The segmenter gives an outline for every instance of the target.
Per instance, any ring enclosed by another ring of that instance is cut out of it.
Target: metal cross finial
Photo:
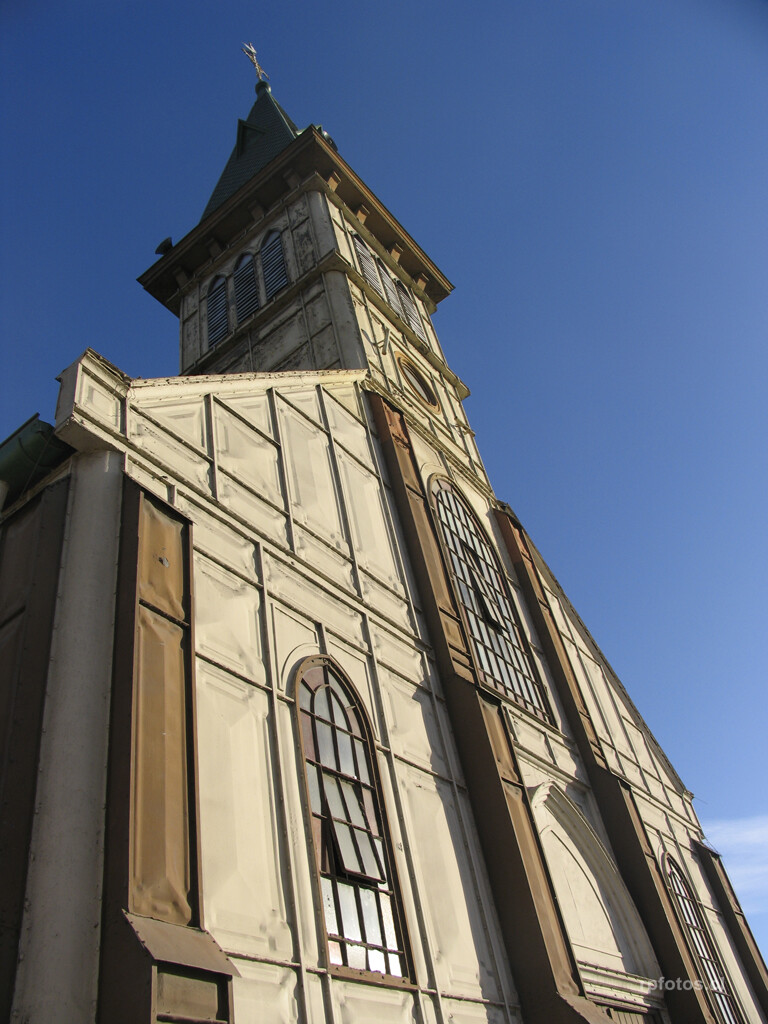
[[[242,51],[249,59],[255,68],[260,81],[269,77],[260,65],[257,59],[257,52],[252,43],[246,43],[248,44],[243,44]]]

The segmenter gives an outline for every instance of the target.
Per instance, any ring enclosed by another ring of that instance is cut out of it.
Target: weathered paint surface
[[[386,387],[363,370],[213,375],[132,382],[90,351],[64,374],[57,426],[60,436],[84,452],[104,448],[139,485],[176,508],[194,527],[195,668],[197,692],[200,818],[204,924],[236,966],[235,1011],[240,1024],[273,1018],[288,1021],[515,1021],[521,1018],[429,640],[367,408],[365,387],[387,391],[414,414],[413,445],[425,489],[435,473],[451,478],[473,507],[499,552],[541,677],[553,706],[554,723],[544,723],[509,705],[504,708],[586,994],[630,1008],[666,1012],[651,984],[659,968],[634,905],[617,871],[598,806],[550,677],[541,647],[491,511],[493,499],[454,392],[443,378],[431,378],[440,406],[430,413],[399,383],[394,362],[382,364]],[[321,912],[317,906],[292,704],[294,670],[305,657],[320,653],[334,657],[353,681],[373,724],[415,973],[413,989],[400,990],[338,978],[326,969]],[[655,851],[672,850],[691,878],[749,1019],[761,1019],[690,845],[699,832],[688,794],[562,594],[551,584],[545,592],[610,766],[630,781]],[[370,297],[360,291],[359,309],[372,316]],[[385,345],[376,345],[381,360],[394,359]]]
[[[37,788],[35,818],[13,1014],[13,1021],[93,1021],[96,1003],[103,858],[107,747],[122,467],[116,452],[103,451],[78,458],[72,470],[60,580],[50,659]],[[45,965],[45,984],[41,984],[40,965]]]
[[[437,678],[393,522],[392,509],[367,418],[361,372],[203,377],[123,385],[103,362],[86,355],[75,376],[73,405],[62,417],[62,434],[81,438],[84,431],[123,452],[126,472],[145,488],[175,505],[193,523],[202,859],[205,925],[236,964],[235,1007],[238,1021],[261,1020],[257,1007],[280,1006],[281,1019],[326,1020],[328,998],[338,1019],[412,1020],[417,1013],[448,1019],[440,1001],[454,998],[466,1019],[517,1020],[516,1002],[446,720]],[[302,803],[292,702],[293,673],[304,656],[330,653],[354,681],[373,723],[417,979],[417,992],[400,992],[333,979],[325,972],[308,848],[307,817]],[[324,997],[299,980],[306,969],[316,972]]]

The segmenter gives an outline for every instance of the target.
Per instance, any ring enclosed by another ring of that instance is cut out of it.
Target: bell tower
[[[330,575],[344,557],[343,524],[327,529],[345,499],[353,528],[353,575],[337,578],[323,608],[341,606],[354,590],[359,605],[397,631],[396,600],[367,570],[390,541],[373,524],[392,521],[397,558],[416,600],[404,651],[429,650],[439,686],[441,711],[455,751],[504,951],[526,1024],[576,1024],[580,1022],[743,1024],[725,968],[713,953],[718,994],[704,994],[700,950],[687,933],[690,920],[675,909],[687,882],[670,873],[680,846],[717,878],[717,865],[701,846],[688,794],[510,507],[494,495],[461,404],[470,392],[447,364],[430,318],[453,285],[340,155],[331,136],[317,124],[300,130],[276,100],[251,47],[246,50],[257,71],[256,102],[237,128],[235,145],[198,224],[139,279],[180,320],[180,373],[192,390],[242,387],[250,396],[267,389],[290,405],[286,447],[314,432],[313,449],[302,450],[291,470],[294,499],[288,533],[293,558]],[[271,433],[242,448],[226,430],[190,428],[187,437],[210,437],[220,450],[207,456],[198,479],[220,472],[214,498],[222,510],[243,485],[251,487],[245,516],[266,516],[258,502],[268,493],[270,513],[279,512],[279,473],[248,476],[256,463],[285,444],[280,420]],[[372,960],[358,950],[359,926],[340,926],[335,907],[361,870],[338,837],[320,858],[329,956],[333,965],[387,975],[376,941]],[[732,927],[752,983],[767,992],[762,968],[739,922]],[[365,422],[366,444],[330,439],[351,408]],[[361,392],[359,406],[315,408],[318,393],[339,393],[353,380]],[[310,691],[331,662],[324,653],[305,692],[305,711],[314,706]],[[658,800],[678,814],[674,828],[659,827]],[[385,953],[406,959],[405,944],[393,933]],[[341,466],[338,485],[321,486],[325,467]],[[654,978],[680,979],[679,989],[659,991]],[[365,460],[373,450],[380,478],[374,483]],[[274,589],[286,588],[287,572],[275,570]],[[344,808],[330,815],[345,836]],[[441,906],[446,895],[432,893],[426,904]],[[219,375],[242,375],[239,384]]]
[[[372,386],[410,412],[430,433],[443,437],[459,461],[474,468],[488,486],[461,403],[470,392],[446,362],[430,318],[453,285],[339,154],[330,134],[314,123],[300,131],[277,101],[257,62],[256,100],[246,120],[238,120],[235,145],[197,226],[175,245],[162,249],[163,257],[139,278],[141,285],[180,318],[180,374],[366,369]]]

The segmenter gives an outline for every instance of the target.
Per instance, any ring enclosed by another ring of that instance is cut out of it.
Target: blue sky
[[[228,3],[6,1],[0,14],[3,240],[0,292],[5,373],[0,384],[0,438],[36,411],[52,420],[59,372],[90,345],[132,376],[163,376],[177,372],[177,321],[134,283],[166,235],[177,240],[196,224],[253,100],[253,72],[239,45],[253,39],[278,99],[299,126],[322,122],[344,156],[457,286],[434,319],[449,362],[473,390],[466,406],[496,491],[516,510],[689,788],[706,829],[723,853],[762,948],[768,948],[768,814],[765,670],[768,543],[765,530],[768,333],[768,5],[756,0],[509,0],[483,3]]]

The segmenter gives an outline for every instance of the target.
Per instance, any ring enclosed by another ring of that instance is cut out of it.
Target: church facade
[[[0,842],[6,867],[2,899],[2,1013],[19,1022],[256,1022],[474,1024],[586,1022],[748,1024],[768,1020],[768,974],[718,855],[705,844],[687,791],[515,514],[491,489],[461,403],[469,391],[447,365],[429,317],[452,285],[315,125],[299,131],[260,80],[257,99],[199,225],[162,255],[139,281],[180,320],[180,376],[133,380],[90,349],[63,373],[54,426],[28,422],[0,448],[4,500],[0,540],[0,628],[4,740]]]

